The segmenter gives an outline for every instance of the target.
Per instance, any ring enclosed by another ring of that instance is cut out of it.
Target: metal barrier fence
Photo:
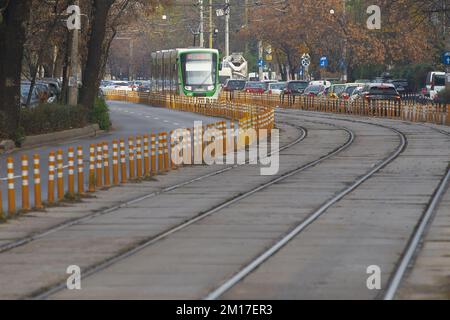
[[[172,170],[176,170],[179,156],[189,163],[205,162],[203,156],[206,148],[212,143],[219,147],[213,157],[219,158],[230,152],[245,148],[255,140],[248,139],[247,129],[254,128],[258,134],[260,129],[267,129],[269,133],[274,126],[274,108],[253,106],[248,104],[238,104],[234,102],[178,97],[161,94],[148,94],[111,91],[106,95],[107,99],[149,104],[178,110],[201,113],[205,115],[230,119],[229,128],[226,121],[221,121],[202,127],[180,129],[169,134],[165,132],[145,134],[109,142],[105,141],[96,145],[91,144],[87,153],[82,146],[70,147],[65,155],[62,149],[50,152],[48,158],[48,168],[41,168],[40,154],[34,154],[31,166],[27,155],[22,155],[20,175],[15,176],[14,162],[12,157],[7,157],[7,177],[0,180],[0,218],[8,218],[17,213],[16,201],[20,201],[22,211],[41,209],[77,195],[81,196],[106,188],[126,183],[131,180],[139,180]],[[41,175],[47,175],[47,195],[45,203],[42,198]],[[3,213],[2,180],[7,182],[6,212]],[[29,179],[30,166],[33,170],[33,179]],[[30,199],[32,192],[34,196],[32,207]],[[175,148],[179,148],[178,152],[173,152]],[[17,180],[22,180],[18,187]],[[89,156],[86,161],[84,155]],[[20,193],[16,188],[20,187]]]
[[[282,96],[266,94],[252,94],[241,92],[225,92],[220,96],[220,101],[224,101],[231,102],[254,105],[262,105],[270,107],[277,107],[326,112],[348,114],[353,115],[382,117],[417,122],[425,122],[444,125],[450,125],[450,106],[445,104],[433,103],[419,103],[414,100],[386,101],[371,101],[359,100],[351,102],[349,100],[335,99],[324,97],[318,97],[296,96],[288,95]]]

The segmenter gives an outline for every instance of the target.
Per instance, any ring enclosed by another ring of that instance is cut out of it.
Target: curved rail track
[[[333,117],[303,113],[299,114],[285,113],[287,115],[306,122],[322,124],[335,127],[347,133],[348,139],[330,152],[314,160],[290,170],[268,181],[238,195],[228,199],[208,210],[180,224],[146,240],[98,264],[83,271],[83,279],[102,271],[113,265],[134,255],[144,249],[212,215],[245,199],[258,192],[317,165],[347,149],[355,140],[355,133],[346,127],[316,120],[305,120],[304,117],[332,119],[369,125],[387,129],[395,133],[399,137],[399,142],[396,148],[370,170],[355,180],[331,198],[323,202],[321,206],[308,215],[305,219],[272,245],[269,249],[265,250],[231,277],[222,283],[207,295],[204,299],[217,299],[268,260],[321,216],[330,208],[400,156],[408,146],[408,139],[404,133],[392,127],[376,123],[340,117]],[[392,299],[424,233],[430,221],[442,195],[448,186],[450,178],[450,168],[441,180],[410,239],[399,263],[389,282],[389,286],[385,293],[384,299]],[[120,205],[70,221],[31,236],[0,247],[0,253],[7,251],[43,237],[60,230],[131,205],[160,194],[175,190],[201,180],[232,170],[241,165],[234,165],[201,176],[179,184],[173,185],[159,191],[150,193]],[[35,299],[44,299],[64,289],[66,284],[64,282],[34,292],[28,297]],[[293,141],[271,153],[284,151],[303,141],[309,135],[306,128],[288,123],[303,133]],[[448,132],[427,126],[429,128],[443,134],[450,135]]]
[[[187,221],[182,224],[168,230],[163,233],[127,250],[124,252],[93,267],[83,271],[84,279],[107,268],[116,263],[125,259],[158,242],[177,232],[182,230],[205,218],[214,214],[225,208],[230,206],[258,192],[287,178],[304,171],[332,157],[346,149],[353,143],[355,137],[352,131],[343,127],[327,123],[325,124],[337,128],[346,132],[349,138],[343,143],[330,152],[317,159],[287,172],[271,180],[226,201],[205,212],[201,213],[195,217]],[[65,283],[61,283],[48,289],[31,295],[31,298],[38,299],[44,299],[65,288]],[[287,149],[297,144],[307,137],[307,130],[301,127],[295,126],[305,133],[297,140],[283,147],[279,152]]]

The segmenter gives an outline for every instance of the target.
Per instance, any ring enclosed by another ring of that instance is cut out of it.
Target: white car
[[[284,91],[287,85],[287,83],[285,82],[277,82],[275,83],[269,83],[268,89],[268,93],[270,94],[277,95],[281,95]]]
[[[445,89],[445,82],[446,72],[433,71],[428,73],[426,81],[426,92],[425,96],[426,96],[433,100],[437,98],[438,94],[440,91]]]
[[[317,81],[312,81],[308,84],[311,86],[324,86],[326,88],[332,87],[330,86],[332,85],[330,81],[324,80],[315,80]]]
[[[364,86],[358,86],[352,93],[349,99],[350,104],[351,103],[359,99],[361,94],[362,94]]]

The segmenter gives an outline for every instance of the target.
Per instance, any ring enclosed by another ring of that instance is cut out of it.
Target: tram
[[[218,50],[214,49],[196,48],[187,48],[185,49],[175,49],[158,51],[151,54],[151,75],[152,81],[151,90],[161,92],[166,92],[183,96],[217,98],[220,92],[219,73],[220,66]]]

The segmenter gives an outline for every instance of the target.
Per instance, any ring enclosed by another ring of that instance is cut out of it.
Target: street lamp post
[[[225,20],[225,55],[227,58],[230,54],[229,45],[229,23],[230,15],[229,0],[225,0],[226,5]]]
[[[203,0],[199,0],[200,10],[200,35],[199,46],[203,48],[204,46],[204,13]]]

